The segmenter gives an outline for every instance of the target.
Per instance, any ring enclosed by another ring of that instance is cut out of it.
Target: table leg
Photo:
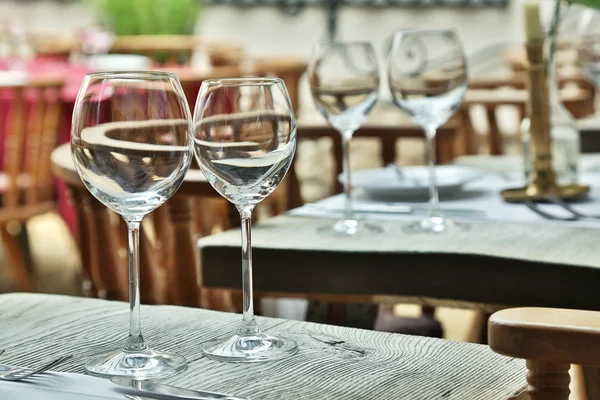
[[[72,204],[76,214],[75,213],[77,227],[76,232],[76,238],[80,254],[80,262],[82,269],[80,274],[81,278],[82,291],[85,296],[90,297],[97,297],[97,289],[93,281],[93,273],[95,260],[95,256],[92,243],[93,238],[90,225],[88,222],[89,211],[89,198],[82,194],[83,189],[77,187],[69,186],[68,188],[69,200]]]

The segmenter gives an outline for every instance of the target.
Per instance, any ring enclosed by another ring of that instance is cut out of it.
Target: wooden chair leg
[[[551,363],[531,360],[527,360],[527,366],[528,372],[527,376],[528,388],[528,393],[531,400],[568,400],[570,392],[569,387],[570,379],[569,372],[570,364],[566,363]]]
[[[332,136],[335,165],[334,190],[334,194],[343,193],[343,185],[337,178],[343,171],[342,142],[341,135],[335,135],[333,138]]]
[[[119,247],[115,229],[110,220],[110,216],[106,207],[90,194],[88,194],[91,211],[91,216],[89,224],[92,235],[92,252],[95,259],[92,272],[93,279],[99,289],[99,295],[107,299],[124,300],[128,300],[127,267],[119,255]]]
[[[82,292],[86,297],[97,297],[97,289],[93,281],[92,271],[94,270],[95,257],[92,242],[93,238],[88,216],[90,215],[89,204],[89,197],[82,194],[85,189],[69,186],[69,194],[70,200],[74,207],[76,214],[76,225],[77,223],[76,239],[80,253],[80,262],[82,269],[80,274],[81,278]]]
[[[455,143],[456,153],[459,155],[464,155],[479,154],[479,139],[477,133],[474,131],[472,121],[470,115],[470,111],[468,107],[462,107],[457,113],[455,120],[457,124],[457,129]]]
[[[6,253],[7,262],[14,284],[19,291],[28,292],[34,292],[34,287],[32,275],[27,263],[26,258],[20,245],[18,237],[10,232],[8,224],[5,224],[0,227],[0,234]]]
[[[173,227],[169,215],[169,202],[167,202],[152,213],[155,237],[155,252],[158,262],[158,267],[161,273],[166,277],[169,270],[170,270],[173,257],[174,235]]]
[[[395,162],[396,156],[396,145],[397,137],[391,135],[382,138],[381,143],[381,156],[383,163],[383,165],[387,165]]]
[[[301,194],[301,188],[300,183],[298,177],[296,173],[295,165],[295,161],[293,161],[288,172],[285,179],[288,181],[287,194],[287,205],[288,209],[292,209],[300,207],[304,204]],[[297,158],[295,156],[294,160]]]
[[[177,305],[194,306],[200,305],[200,297],[199,266],[197,250],[193,236],[192,223],[192,216],[190,202],[190,198],[182,195],[174,195],[169,201],[169,214],[174,231],[173,263],[168,272],[168,297],[170,302]]]
[[[580,371],[583,376],[583,379],[587,400],[600,400],[600,368],[596,366],[574,366],[579,373]]]
[[[27,226],[27,222],[23,221],[21,224],[21,228],[18,233],[17,236],[23,255],[26,264],[29,271],[33,271],[33,258],[31,252],[29,237]]]
[[[489,129],[489,150],[491,155],[499,155],[503,154],[503,140],[498,126],[495,112],[496,112],[495,108],[487,108],[487,114]]]
[[[157,260],[154,251],[152,251],[152,245],[143,227],[140,231],[140,299],[143,304],[164,304],[163,291],[159,284],[158,273],[160,272]]]
[[[436,159],[439,164],[444,164],[449,162],[456,157],[455,149],[456,145],[453,137],[449,137],[444,135],[439,136],[441,137],[436,138]]]

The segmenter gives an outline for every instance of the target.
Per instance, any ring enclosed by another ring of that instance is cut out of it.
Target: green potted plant
[[[189,61],[195,44],[193,36],[197,19],[203,7],[201,0],[88,0],[98,17],[100,23],[112,32],[115,36],[115,42],[110,52],[127,53],[136,53],[149,56],[159,63],[172,62],[183,64]]]

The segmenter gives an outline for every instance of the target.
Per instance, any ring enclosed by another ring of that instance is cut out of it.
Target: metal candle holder
[[[511,202],[520,202],[528,200],[538,201],[545,200],[552,196],[558,197],[566,200],[584,197],[589,191],[589,186],[574,184],[559,186],[556,181],[556,177],[552,165],[549,105],[549,99],[543,47],[544,39],[531,39],[526,42],[526,47],[528,59],[529,93],[529,100],[527,106],[528,115],[530,120],[530,155],[532,159],[532,169],[529,179],[528,185],[524,187],[504,190],[500,193],[505,200]]]

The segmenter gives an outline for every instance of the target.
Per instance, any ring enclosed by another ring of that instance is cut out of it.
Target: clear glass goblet
[[[210,184],[226,199],[236,206],[241,218],[243,313],[242,323],[236,333],[231,336],[211,340],[202,344],[201,349],[206,356],[215,360],[238,362],[258,362],[278,359],[292,355],[298,350],[294,340],[270,335],[261,332],[254,318],[252,277],[251,228],[251,214],[257,204],[271,194],[283,179],[291,164],[296,148],[296,122],[287,90],[282,80],[277,78],[241,78],[237,79],[220,79],[203,81],[194,113],[194,143],[196,159]]]
[[[396,105],[424,130],[426,141],[427,156],[430,175],[430,202],[428,216],[421,221],[405,226],[407,233],[440,233],[457,228],[467,228],[468,224],[458,224],[447,218],[440,210],[435,167],[435,139],[437,129],[449,120],[462,103],[468,84],[467,64],[462,45],[454,30],[407,30],[395,32],[392,47],[388,56],[388,78],[392,96]]]
[[[105,377],[126,377],[138,380],[167,377],[185,369],[186,361],[182,356],[154,351],[146,345],[141,332],[139,273],[139,235],[141,222],[144,216],[157,208],[173,195],[181,184],[192,160],[191,133],[192,125],[191,114],[177,76],[169,73],[153,72],[105,73],[88,74],[82,84],[75,103],[71,136],[71,154],[77,171],[87,189],[103,204],[123,217],[128,227],[129,263],[130,332],[124,347],[91,357],[84,367],[89,374]]]
[[[319,111],[342,136],[342,159],[345,206],[343,218],[330,226],[324,226],[317,231],[321,234],[331,236],[361,236],[381,233],[382,229],[378,225],[357,219],[352,212],[351,185],[351,175],[349,159],[349,145],[354,132],[359,129],[376,103],[379,89],[379,70],[375,52],[371,44],[366,42],[334,42],[319,42],[314,47],[308,69],[308,75],[313,99]]]

